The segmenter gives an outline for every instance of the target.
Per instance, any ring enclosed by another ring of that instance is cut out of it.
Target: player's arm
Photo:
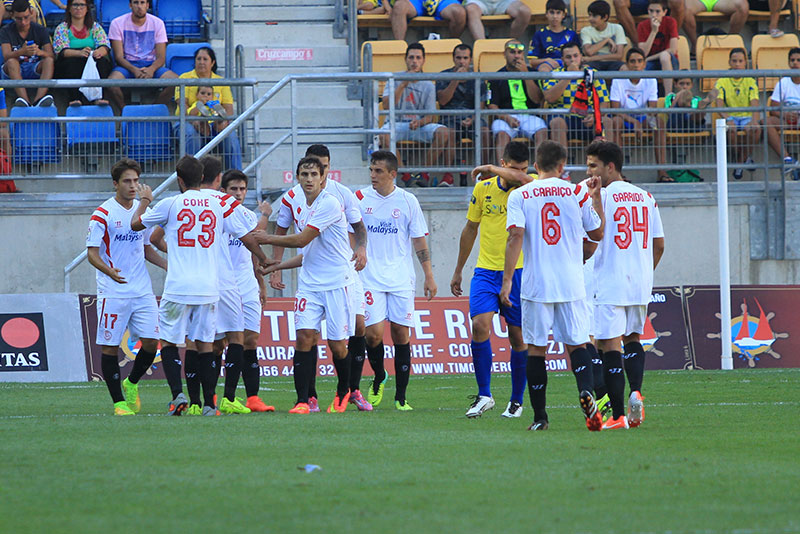
[[[286,286],[282,282],[282,275],[281,271],[276,271],[271,273],[270,274],[270,287],[277,290],[283,290]],[[273,245],[273,254],[272,258],[278,262],[282,260],[284,252],[284,247]],[[288,228],[277,225],[275,231],[275,235],[284,236],[288,233]]]
[[[600,220],[600,226],[593,230],[587,232],[587,234],[592,241],[600,242],[604,236],[605,217],[602,200],[601,191],[602,186],[600,178],[596,177],[592,177],[585,181],[589,194],[592,200],[592,206],[597,215]]]
[[[167,260],[163,257],[155,250],[154,246],[150,246],[146,245],[144,248],[144,256],[147,261],[154,265],[161,268],[166,271],[168,264]],[[162,227],[158,227],[159,229]]]
[[[351,224],[353,231],[353,235],[355,242],[355,246],[354,253],[351,259],[355,261],[355,270],[359,271],[363,270],[367,262],[366,250],[367,240],[367,232],[363,220],[356,223]]]
[[[425,275],[424,288],[424,293],[430,301],[437,293],[437,287],[434,278],[431,261],[430,251],[429,251],[426,238],[422,237],[412,238],[412,243],[418,259]]]
[[[124,284],[127,283],[124,277],[120,276],[120,269],[114,268],[104,263],[100,257],[99,251],[99,247],[87,247],[87,258],[90,264],[98,270],[108,276],[116,282],[120,284]]]
[[[524,232],[524,228],[516,227],[508,228],[508,235],[506,248],[503,281],[500,296],[500,301],[504,306],[511,307],[510,294],[512,286],[513,278],[522,248]]]
[[[313,239],[317,238],[320,234],[319,230],[308,224],[300,233],[289,235],[268,234],[262,231],[251,232],[256,235],[256,240],[258,244],[276,245],[286,248],[301,248],[307,246]]]
[[[271,215],[273,210],[271,204],[266,201],[261,201],[258,205],[260,216],[256,227],[257,229],[266,230],[268,225],[270,215]]]
[[[259,234],[264,231],[253,230],[239,238],[244,246],[253,254],[262,270],[262,272],[271,265],[276,263],[274,260],[267,258],[260,246],[259,239]]]
[[[584,263],[593,256],[598,246],[598,243],[588,239],[583,239],[583,259]]]
[[[131,229],[135,231],[141,231],[146,228],[141,221],[141,217],[145,212],[147,208],[153,201],[153,196],[151,188],[147,185],[143,183],[139,183],[137,187],[137,193],[140,199],[139,204],[133,214],[131,220]]]
[[[168,249],[167,244],[165,240],[165,233],[163,227],[157,225],[153,230],[151,234],[149,239],[151,244],[157,249],[162,252],[168,253]]]
[[[653,259],[654,263],[653,268],[655,270],[660,261],[665,249],[665,241],[664,237],[660,237],[656,238],[653,238]]]
[[[283,270],[287,270],[302,267],[303,254],[298,254],[290,259],[280,263],[271,265],[265,270],[265,274]]]
[[[463,293],[461,288],[462,278],[462,272],[465,264],[474,245],[475,240],[477,236],[480,223],[469,220],[468,219],[461,233],[459,245],[459,251],[455,268],[450,284],[451,293],[455,296],[460,297]]]
[[[533,181],[532,177],[523,171],[517,169],[497,166],[488,164],[477,167],[472,170],[472,178],[477,181],[490,178],[494,176],[498,176],[505,180],[509,186],[514,187],[521,186]]]

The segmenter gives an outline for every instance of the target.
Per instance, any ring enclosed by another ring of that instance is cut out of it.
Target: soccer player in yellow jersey
[[[500,167],[486,165],[473,169],[473,177],[492,177],[478,182],[474,188],[467,214],[467,221],[461,234],[458,259],[450,285],[453,296],[461,296],[462,271],[473,247],[479,228],[481,233],[478,259],[471,283],[469,301],[472,324],[472,358],[479,391],[465,415],[470,418],[477,417],[495,406],[490,387],[492,363],[492,350],[490,336],[494,314],[499,312],[506,320],[511,348],[512,395],[503,417],[521,417],[522,403],[526,382],[527,347],[523,340],[521,331],[520,282],[522,267],[522,256],[518,262],[511,295],[512,307],[501,306],[499,298],[502,282],[505,257],[506,223],[506,202],[509,193],[518,186],[531,181],[535,176],[526,174],[529,160],[527,144],[511,141],[505,148]]]

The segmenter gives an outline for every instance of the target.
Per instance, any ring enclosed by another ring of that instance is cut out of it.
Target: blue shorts
[[[438,20],[442,20],[441,13],[443,10],[451,5],[461,5],[461,0],[440,0],[433,13],[432,14],[428,12],[428,6],[436,0],[409,0],[412,5],[416,10],[417,16],[432,16]]]
[[[658,70],[662,70],[660,61],[658,59],[646,61],[646,66],[645,70],[651,71]],[[677,57],[671,54],[672,70],[679,71],[679,62]]]
[[[130,71],[125,68],[121,66],[117,66],[112,70],[122,74],[126,79],[131,79],[135,77]],[[153,62],[142,60],[138,60],[134,61],[129,61],[132,65],[138,68],[142,68],[150,66]],[[162,77],[169,69],[162,67],[155,71],[153,78],[157,79]]]
[[[632,115],[638,122],[644,125],[646,121],[647,117],[647,115]],[[635,126],[626,120],[623,120],[623,122],[625,130],[633,130]]]
[[[503,271],[496,271],[476,267],[471,282],[469,302],[470,316],[473,317],[488,312],[498,313],[505,318],[507,324],[513,326],[521,326],[521,314],[520,293],[522,269],[516,269],[513,277],[510,298],[513,306],[509,308],[500,305],[499,297],[502,287]]]
[[[19,63],[20,65],[21,78],[27,80],[36,80],[40,79],[40,73],[36,70],[39,64],[39,60],[35,61],[24,61]],[[7,73],[4,65],[0,72],[2,72],[2,79],[10,79]]]
[[[583,117],[576,115],[568,115],[564,117],[567,124],[567,138],[571,140],[573,139],[577,139],[585,141],[591,141],[595,139],[596,135],[593,126],[585,126],[583,122]]]
[[[752,116],[743,117],[739,116],[735,116],[731,117],[728,117],[727,120],[728,123],[733,125],[737,130],[745,127],[749,125],[752,120]]]

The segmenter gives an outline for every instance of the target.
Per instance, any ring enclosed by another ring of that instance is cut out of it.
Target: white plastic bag
[[[94,57],[90,54],[86,62],[82,75],[82,80],[95,80],[100,79],[100,77]],[[78,90],[86,97],[89,102],[93,102],[102,98],[102,88],[98,87],[82,87]]]

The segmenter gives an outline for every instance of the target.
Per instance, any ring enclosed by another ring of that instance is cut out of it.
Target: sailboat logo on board
[[[758,318],[749,312],[746,298],[741,305],[742,314],[731,321],[731,331],[733,347],[733,352],[738,353],[740,358],[747,362],[748,367],[754,367],[764,353],[775,359],[780,359],[781,355],[773,350],[772,345],[779,338],[788,338],[788,333],[774,333],[770,325],[770,320],[776,315],[772,312],[765,313],[759,301],[755,298],[755,303],[758,309]]]

